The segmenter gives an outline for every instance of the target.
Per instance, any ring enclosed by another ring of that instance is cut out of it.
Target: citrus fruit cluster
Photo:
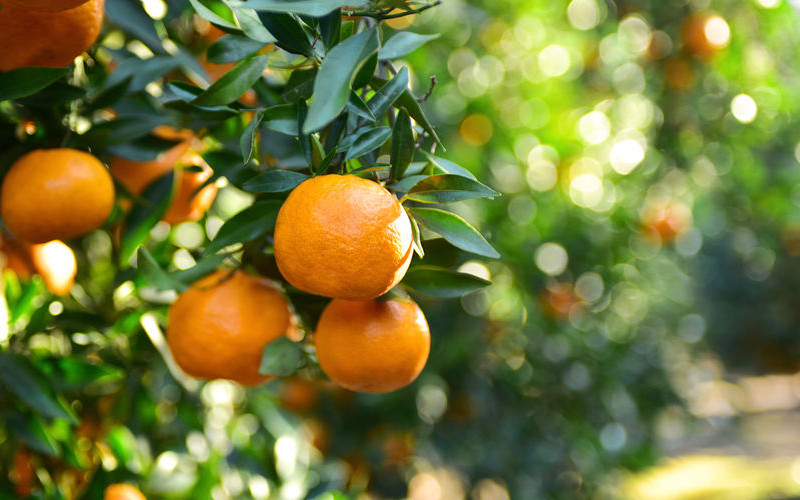
[[[410,221],[399,201],[378,183],[351,175],[324,175],[309,179],[293,190],[279,211],[274,232],[275,257],[281,273],[290,284],[303,291],[332,298],[319,319],[315,334],[316,352],[321,368],[336,383],[351,390],[367,392],[389,392],[409,385],[424,368],[430,349],[429,328],[420,307],[409,300],[374,300],[399,283],[408,268],[412,255],[412,233]],[[257,385],[269,378],[259,374],[262,349],[281,336],[292,336],[295,326],[290,307],[283,295],[265,279],[237,271],[228,273],[219,271],[197,282],[174,303],[170,310],[167,339],[176,362],[188,374],[201,378],[226,378],[248,385]]]

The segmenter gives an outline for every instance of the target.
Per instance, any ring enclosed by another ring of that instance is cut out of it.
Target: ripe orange
[[[38,10],[22,7],[29,4],[29,0],[0,0],[0,72],[28,66],[61,67],[70,65],[75,58],[91,47],[99,35],[103,19],[104,0],[89,0],[76,7],[60,11]],[[35,6],[53,5],[63,2],[47,1],[36,1]]]
[[[147,162],[136,162],[120,158],[114,158],[111,163],[111,173],[128,191],[135,195],[141,194],[147,186],[174,169],[176,174],[176,191],[168,209],[162,220],[171,224],[199,220],[213,203],[217,192],[217,185],[211,184],[197,192],[197,190],[214,172],[195,151],[202,149],[202,144],[191,131],[180,131],[166,127],[161,127],[155,130],[154,134],[165,139],[182,140],[179,144],[160,155],[157,159]],[[185,167],[199,167],[199,170]]]
[[[77,7],[87,2],[89,0],[6,0],[9,4],[13,4],[17,7],[31,10],[52,11],[61,11]]]
[[[104,497],[103,500],[146,500],[143,494],[136,488],[130,485],[124,484],[112,484],[105,489]]]
[[[112,178],[103,164],[91,154],[73,149],[35,150],[19,158],[8,171],[0,189],[0,213],[9,229],[18,237],[32,243],[43,243],[58,239],[71,239],[85,234],[98,228],[106,221],[114,206],[114,188]]]
[[[5,268],[12,270],[22,280],[29,279],[33,273],[41,275],[47,288],[55,295],[67,295],[71,291],[77,271],[77,264],[75,256],[71,248],[60,241],[56,240],[47,243],[32,245],[6,237],[2,242],[2,248],[5,258]]]
[[[689,53],[700,59],[708,60],[712,58],[728,44],[730,33],[727,23],[720,16],[708,12],[691,14],[685,19],[681,28],[681,35],[684,46]]]
[[[188,374],[201,379],[212,379],[221,378],[233,380],[247,386],[256,386],[270,379],[258,373],[263,349],[269,343],[283,336],[293,333],[294,321],[286,299],[268,280],[239,271],[219,270],[200,280],[180,296],[170,309],[167,341],[177,364]]]
[[[36,480],[36,471],[32,455],[23,447],[19,446],[14,453],[11,466],[9,472],[9,478],[14,485],[14,492],[22,498],[27,498],[31,496]]]
[[[386,301],[349,301],[336,299],[332,301],[324,310],[318,323],[315,338],[318,359],[322,369],[335,383],[354,391],[381,393],[393,391],[406,386],[415,380],[424,367],[430,350],[430,337],[429,328],[423,313],[414,302],[394,300]]]
[[[325,175],[308,179],[294,189],[279,211],[274,234],[274,250],[279,270],[289,283],[301,290],[323,296],[353,300],[368,300],[384,294],[403,278],[412,258],[412,232],[409,218],[396,198],[380,185],[372,181],[351,175]]]

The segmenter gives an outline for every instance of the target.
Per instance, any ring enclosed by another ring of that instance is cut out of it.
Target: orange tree
[[[445,204],[498,194],[448,158],[426,111],[427,87],[412,93],[409,68],[392,63],[435,37],[392,31],[383,24],[436,7],[434,3],[398,0],[292,0],[139,2],[132,0],[36,1],[0,0],[0,168],[4,174],[0,207],[3,221],[5,323],[0,337],[0,496],[14,498],[141,498],[134,484],[149,498],[344,498],[338,491],[356,495],[376,486],[386,494],[404,496],[401,468],[413,453],[417,418],[441,415],[443,391],[433,375],[421,390],[400,390],[420,376],[443,319],[433,322],[433,343],[427,320],[415,300],[456,298],[489,284],[482,276],[456,270],[472,256],[500,257],[481,234]],[[360,397],[342,388],[391,394]]]

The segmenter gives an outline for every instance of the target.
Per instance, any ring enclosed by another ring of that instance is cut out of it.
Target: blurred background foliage
[[[151,498],[215,498],[476,500],[606,498],[786,498],[800,494],[800,440],[793,438],[800,398],[797,284],[800,279],[800,150],[798,139],[800,17],[789,0],[700,0],[669,2],[638,0],[447,0],[420,15],[390,21],[386,36],[402,31],[441,35],[405,58],[417,96],[432,91],[425,105],[448,151],[440,154],[467,168],[504,195],[494,201],[462,202],[456,208],[491,240],[503,258],[488,265],[451,252],[431,250],[426,261],[492,279],[492,286],[454,301],[419,300],[434,333],[430,361],[417,383],[389,395],[352,394],[304,373],[248,391],[222,380],[204,384],[174,378],[161,356],[158,329],[172,295],[153,289],[130,269],[117,275],[108,234],[96,233],[80,242],[78,284],[68,299],[53,299],[37,278],[28,284],[5,272],[11,339],[21,338],[46,368],[57,391],[76,403],[70,408],[48,408],[57,420],[8,418],[0,434],[1,492],[14,499],[26,474],[37,479],[40,498],[96,498],[108,482],[133,481]],[[143,2],[155,31],[142,30],[125,11],[137,1],[109,0],[108,20],[97,58],[125,68],[125,58],[152,56],[152,36],[195,56],[208,48],[209,24],[189,14],[184,0]],[[187,269],[221,224],[252,201],[248,194],[227,185],[204,220],[171,227],[160,223],[151,232],[151,250],[174,270]],[[264,130],[265,163],[288,158]],[[215,138],[242,132],[230,120],[215,130]],[[650,470],[664,455],[687,456],[701,451]],[[203,74],[199,61],[183,63]]]

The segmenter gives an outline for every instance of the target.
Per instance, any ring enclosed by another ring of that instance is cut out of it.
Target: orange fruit
[[[202,144],[191,131],[181,131],[166,127],[160,127],[154,131],[154,135],[162,138],[182,141],[150,162],[137,162],[120,158],[113,158],[111,164],[111,174],[132,194],[139,195],[151,184],[175,168],[176,175],[175,183],[176,189],[171,203],[162,220],[171,224],[199,220],[213,203],[217,192],[217,185],[211,184],[197,192],[198,188],[213,175],[213,171],[195,151],[202,149]]]
[[[384,294],[403,278],[412,258],[412,232],[410,220],[397,199],[378,183],[351,175],[323,175],[306,180],[293,190],[279,211],[274,234],[274,251],[279,270],[287,281],[299,289],[314,294],[335,298],[354,300],[368,300]]]
[[[10,4],[23,9],[46,11],[61,11],[77,7],[87,2],[89,0],[5,0]]]
[[[71,248],[62,242],[57,240],[42,244],[33,245],[5,238],[2,242],[2,248],[5,258],[5,268],[9,269],[15,273],[19,279],[24,280],[30,279],[31,275],[35,273],[41,275],[47,288],[55,295],[67,295],[71,291],[77,271],[77,264],[75,256]]]
[[[102,27],[104,0],[89,0],[76,7],[60,11],[36,10],[23,7],[22,4],[29,5],[28,0],[0,0],[0,72],[28,66],[61,67],[70,65],[74,59],[88,49],[96,40]],[[63,2],[37,0],[34,5],[54,5]]]
[[[73,149],[35,150],[19,158],[8,171],[0,189],[0,213],[11,232],[20,238],[32,243],[43,243],[58,239],[71,239],[88,233],[102,226],[112,211],[114,204],[114,186],[111,176],[103,164],[91,154]]]
[[[105,489],[103,500],[146,500],[143,494],[136,488],[130,485],[124,484],[112,484]]]
[[[729,27],[723,18],[710,12],[692,14],[686,17],[681,28],[681,35],[684,46],[689,53],[700,59],[708,60],[721,51],[728,43],[730,35]]]
[[[310,381],[298,378],[292,378],[285,381],[279,397],[281,405],[288,410],[297,413],[307,412],[315,408],[319,402],[319,390],[316,384]]]
[[[271,378],[258,374],[263,348],[269,343],[294,331],[294,322],[288,303],[279,290],[266,279],[237,271],[219,270],[198,281],[187,291],[181,294],[169,310],[167,340],[176,363],[189,375],[202,379],[230,379],[247,386],[256,386]]]
[[[430,337],[429,328],[423,313],[414,302],[396,300],[384,301],[350,301],[335,299],[325,308],[318,323],[315,338],[318,359],[321,367],[333,382],[354,391],[379,393],[393,391],[406,386],[415,380],[425,366],[430,349]]]
[[[12,462],[9,472],[9,478],[14,485],[14,492],[22,498],[27,498],[31,496],[36,480],[36,471],[32,455],[24,448],[20,446],[16,450],[13,455]]]

